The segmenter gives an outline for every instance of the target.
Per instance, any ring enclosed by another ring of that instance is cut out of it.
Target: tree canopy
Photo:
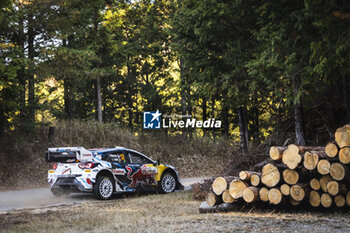
[[[258,143],[267,139],[271,143],[282,143],[286,140],[292,140],[299,144],[324,142],[335,128],[350,121],[350,3],[346,1],[326,0],[267,1],[263,0],[229,1],[205,0],[201,1],[189,0],[166,1],[162,0],[99,0],[93,1],[71,0],[7,0],[0,3],[0,72],[0,135],[8,134],[17,129],[28,130],[36,124],[53,124],[56,120],[67,119],[96,120],[100,122],[116,122],[135,131],[142,131],[142,112],[159,110],[167,114],[189,113],[199,119],[217,118],[223,121],[223,127],[217,130],[205,130],[199,129],[183,132],[187,136],[207,136],[213,138],[223,136],[233,141],[240,140],[242,149],[246,149],[249,143]],[[182,131],[168,131],[168,133],[177,133]]]

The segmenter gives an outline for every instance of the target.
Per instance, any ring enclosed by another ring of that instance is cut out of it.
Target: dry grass
[[[48,147],[69,146],[83,146],[87,148],[122,146],[140,151],[145,154],[154,159],[158,158],[164,163],[176,166],[180,173],[180,177],[212,176],[218,174],[224,165],[229,161],[240,156],[235,147],[226,140],[219,139],[214,142],[206,138],[193,138],[192,140],[186,139],[180,135],[174,136],[165,136],[165,132],[155,131],[139,132],[138,136],[128,130],[121,128],[116,124],[111,123],[103,124],[99,124],[95,122],[69,121],[65,122],[58,122],[55,127],[55,136],[50,142],[47,138],[49,127],[45,126],[37,127],[34,134],[27,135],[22,132],[17,132],[11,135],[0,142],[0,160],[3,161],[0,165],[0,189],[8,189],[29,188],[41,186],[46,184],[47,170],[51,165],[44,162],[44,152]]]
[[[262,211],[221,213],[211,214],[198,214],[199,201],[193,201],[192,194],[188,192],[179,192],[168,195],[154,195],[119,198],[106,202],[94,202],[82,205],[36,210],[15,211],[7,214],[0,214],[0,231],[7,232],[233,232],[237,231],[245,232],[350,232],[349,214],[284,213]]]

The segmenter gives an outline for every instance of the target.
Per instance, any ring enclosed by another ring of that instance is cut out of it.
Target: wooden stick
[[[258,199],[259,195],[259,189],[257,187],[251,186],[246,188],[245,188],[243,192],[243,198],[247,203],[251,203],[256,201]]]

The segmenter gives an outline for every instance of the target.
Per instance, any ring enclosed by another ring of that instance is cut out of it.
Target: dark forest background
[[[211,140],[226,139],[230,142],[239,144],[242,150],[262,142],[273,144],[296,143],[301,145],[323,144],[328,141],[337,127],[350,122],[350,2],[343,0],[200,0],[146,0],[124,1],[102,0],[1,0],[0,8],[0,137],[5,138],[15,134],[34,135],[37,127],[52,126],[62,120],[95,121],[102,123],[113,123],[120,128],[126,128],[136,135],[153,134],[172,136],[180,133],[187,139],[205,137]],[[222,120],[223,126],[218,130],[193,129],[189,130],[146,131],[142,129],[142,111],[154,111],[158,109],[164,114],[190,114],[199,119],[213,118]]]

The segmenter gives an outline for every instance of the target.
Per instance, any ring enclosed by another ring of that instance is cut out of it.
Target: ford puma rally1
[[[86,149],[82,147],[62,147],[58,148],[49,148],[45,155],[46,162],[55,162],[52,169],[48,171],[48,182],[50,183],[52,193],[57,196],[77,192],[92,192],[99,199],[105,200],[111,198],[114,193],[145,191],[157,191],[161,193],[170,193],[183,187],[179,181],[178,173],[174,167],[169,165],[161,164],[136,151],[122,147],[95,149]]]

